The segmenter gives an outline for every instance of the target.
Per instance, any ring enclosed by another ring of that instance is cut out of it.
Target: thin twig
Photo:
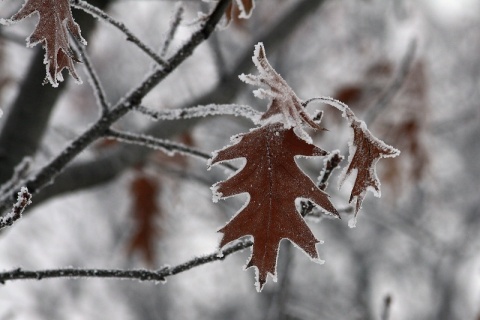
[[[221,105],[211,104],[210,105],[200,106],[184,109],[173,109],[158,111],[142,106],[135,106],[134,109],[135,110],[151,117],[155,120],[177,120],[195,118],[218,115],[228,115],[241,116],[252,120],[252,122],[257,123],[262,114],[251,107],[246,105],[226,104]]]
[[[0,273],[0,283],[4,284],[6,281],[19,280],[28,280],[26,279],[39,280],[49,278],[107,278],[126,279],[146,281],[164,282],[167,277],[175,275],[205,264],[212,262],[223,260],[228,256],[234,253],[245,249],[253,245],[252,240],[243,240],[226,247],[226,249],[202,257],[198,257],[173,267],[166,267],[156,270],[135,269],[131,270],[107,269],[76,269],[72,268],[56,269],[32,271],[19,268],[13,270]]]
[[[12,211],[6,215],[0,218],[0,229],[2,229],[12,225],[16,221],[21,218],[22,214],[25,209],[31,202],[32,195],[28,191],[27,187],[22,187],[18,195],[17,201],[14,205]]]
[[[337,168],[344,157],[340,155],[339,151],[337,150],[331,153],[324,161],[324,166],[319,177],[317,187],[322,191],[324,191],[328,185],[328,181],[330,178],[333,171]],[[307,216],[321,218],[325,216],[325,215],[322,211],[314,212],[314,208],[317,206],[313,202],[308,200],[309,201],[302,201],[300,205],[301,207],[301,214],[303,217]],[[339,216],[340,220],[342,218]]]
[[[378,116],[390,103],[395,96],[402,87],[404,82],[408,75],[412,64],[414,60],[417,44],[416,40],[412,39],[409,44],[404,56],[403,57],[397,72],[392,82],[384,91],[378,98],[374,105],[372,107],[368,108],[365,114],[362,118],[366,124],[370,125]]]
[[[340,156],[340,151],[336,150],[335,150],[326,158],[324,164],[325,162],[324,168],[321,173],[319,177],[317,186],[323,191],[327,189],[329,179],[334,170],[338,167],[340,163],[344,158],[341,154]]]
[[[113,130],[109,130],[106,134],[106,136],[117,140],[122,142],[139,145],[162,151],[168,155],[172,156],[176,153],[192,156],[205,160],[211,159],[211,155],[182,144],[162,139],[157,138],[143,134],[136,134],[124,132]],[[237,171],[239,169],[234,166],[227,163],[220,163],[225,167],[233,171]]]
[[[175,13],[170,24],[170,28],[168,32],[164,41],[160,55],[161,57],[165,57],[167,52],[174,37],[183,18],[184,9],[181,3],[177,3],[176,10],[175,8]]]
[[[91,81],[90,82],[91,86],[93,90],[98,103],[101,108],[103,114],[109,111],[110,105],[106,97],[106,95],[102,85],[87,53],[83,46],[78,43],[75,38],[74,44],[75,42],[75,48],[78,52],[85,67],[86,72]]]
[[[21,182],[21,181],[27,177],[28,173],[31,168],[32,162],[32,158],[30,157],[24,157],[20,163],[16,166],[15,166],[13,174],[11,178],[2,185],[0,187],[0,197],[8,193],[14,188],[18,186]]]
[[[100,18],[114,26],[122,32],[127,36],[127,40],[135,44],[158,64],[165,67],[169,64],[165,61],[151,48],[137,37],[126,27],[124,23],[116,20],[100,9],[82,0],[71,0],[72,6],[81,9],[87,13],[95,17]]]

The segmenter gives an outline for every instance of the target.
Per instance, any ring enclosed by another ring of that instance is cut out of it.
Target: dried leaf
[[[155,251],[154,245],[159,234],[157,227],[157,218],[162,214],[156,200],[160,190],[158,182],[154,179],[140,172],[131,183],[130,192],[133,199],[133,204],[131,212],[136,224],[136,229],[132,237],[128,246],[128,252],[130,255],[137,251],[143,254],[144,259],[149,265],[153,266],[155,259]]]
[[[269,124],[237,137],[237,143],[216,153],[210,164],[214,164],[238,158],[246,158],[246,163],[243,169],[227,180],[216,184],[212,189],[216,198],[224,198],[247,192],[250,196],[248,202],[228,224],[220,230],[224,235],[220,245],[222,247],[233,240],[250,235],[254,238],[253,252],[247,268],[254,266],[258,269],[257,278],[257,290],[261,290],[266,281],[268,272],[275,277],[276,273],[276,263],[279,246],[279,242],[283,239],[289,239],[308,254],[313,259],[319,259],[315,246],[319,242],[314,236],[297,210],[295,204],[296,198],[304,198],[310,200],[329,213],[338,216],[338,213],[330,201],[328,195],[319,189],[299,168],[294,160],[296,156],[325,156],[327,152],[299,138],[291,128],[287,130],[282,123]]]
[[[238,24],[238,18],[245,19],[249,19],[255,7],[255,0],[236,0],[231,2],[227,8],[225,13],[227,22],[227,24],[233,21]]]
[[[68,36],[68,31],[81,43],[86,44],[86,41],[82,38],[78,24],[75,23],[72,15],[70,5],[68,0],[27,0],[20,10],[8,20],[2,20],[1,23],[12,23],[23,19],[37,12],[40,18],[34,31],[27,40],[27,45],[31,47],[41,42],[46,52],[44,62],[46,64],[47,74],[46,79],[56,88],[59,82],[63,81],[62,70],[66,68],[74,79],[78,82],[81,82],[74,68],[73,62],[79,62],[70,46]]]
[[[284,124],[285,129],[295,127],[299,136],[307,142],[311,142],[311,138],[303,129],[303,125],[307,125],[315,129],[322,129],[318,124],[314,122],[304,109],[303,103],[296,95],[292,88],[286,82],[272,67],[267,60],[263,44],[259,43],[255,47],[254,55],[252,59],[259,72],[259,75],[240,75],[240,79],[246,83],[262,87],[266,86],[267,89],[262,88],[254,91],[255,96],[262,99],[267,97],[271,99],[267,110],[260,119],[262,124],[279,122]]]
[[[344,172],[342,182],[354,171],[357,172],[353,188],[351,193],[349,202],[355,201],[355,216],[360,209],[367,190],[372,191],[378,198],[380,195],[380,182],[377,176],[375,167],[377,162],[382,158],[395,157],[399,155],[400,151],[386,144],[382,141],[372,135],[363,121],[357,120],[352,113],[349,118],[350,124],[353,130],[353,142],[350,147],[349,165]]]

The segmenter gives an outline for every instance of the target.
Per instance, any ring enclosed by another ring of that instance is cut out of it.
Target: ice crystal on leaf
[[[87,42],[82,38],[78,24],[76,24],[72,16],[70,5],[68,0],[27,0],[21,9],[8,20],[1,20],[0,22],[4,24],[13,23],[28,17],[34,13],[38,13],[39,17],[39,21],[34,31],[27,39],[27,46],[31,47],[41,42],[46,52],[44,61],[47,71],[46,79],[56,88],[59,82],[63,81],[62,70],[67,69],[74,79],[80,83],[81,81],[76,72],[73,63],[79,61],[69,45],[68,32],[84,45]]]
[[[280,75],[273,68],[268,62],[263,44],[259,43],[255,47],[254,55],[252,59],[259,72],[259,75],[244,74],[240,75],[240,79],[249,84],[258,86],[263,88],[255,90],[254,95],[260,99],[269,98],[271,99],[267,110],[260,119],[262,124],[279,122],[283,123],[285,128],[294,128],[301,138],[311,143],[311,138],[302,127],[306,125],[314,129],[322,129],[318,124],[314,122],[304,109],[303,102],[297,96],[293,90]]]

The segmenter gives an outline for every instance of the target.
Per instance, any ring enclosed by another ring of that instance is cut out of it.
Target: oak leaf
[[[30,48],[41,42],[46,52],[44,61],[47,72],[46,79],[56,88],[59,82],[63,81],[62,70],[67,69],[71,75],[77,82],[81,82],[75,70],[73,63],[79,61],[69,44],[68,32],[84,45],[86,45],[86,41],[82,38],[79,26],[74,20],[72,16],[70,5],[68,0],[27,0],[21,9],[8,20],[0,21],[5,24],[16,22],[30,16],[34,13],[38,13],[39,17],[39,21],[35,28],[34,32],[27,38],[27,44]]]
[[[352,113],[347,115],[350,125],[353,130],[353,142],[350,146],[349,159],[349,163],[343,174],[342,182],[351,174],[355,171],[357,172],[353,188],[351,192],[349,203],[355,202],[355,216],[360,209],[366,194],[367,190],[372,191],[376,197],[380,197],[380,182],[376,173],[376,164],[382,158],[395,157],[399,155],[400,151],[388,145],[371,134],[364,122],[356,119]]]
[[[313,259],[319,259],[315,246],[318,241],[312,233],[296,208],[295,201],[298,197],[310,200],[327,212],[338,217],[338,213],[330,201],[328,195],[319,189],[311,179],[305,175],[297,165],[295,161],[296,156],[310,157],[315,156],[325,156],[327,152],[299,138],[294,132],[292,128],[285,128],[282,123],[274,123],[265,125],[250,132],[236,137],[236,143],[217,152],[211,161],[211,165],[239,158],[245,158],[246,162],[243,168],[227,180],[216,184],[212,188],[216,199],[228,197],[244,193],[250,194],[248,202],[226,226],[219,230],[224,234],[220,244],[220,248],[233,240],[246,236],[252,236],[254,240],[252,255],[246,268],[254,266],[258,269],[256,286],[259,292],[266,281],[268,273],[276,277],[276,261],[279,248],[279,244],[282,239],[287,239],[294,243]]]
[[[240,75],[240,79],[246,83],[266,88],[261,88],[254,91],[255,96],[259,98],[270,98],[271,100],[266,111],[261,118],[261,124],[280,122],[284,124],[285,128],[295,128],[297,134],[307,142],[311,142],[311,137],[304,131],[303,126],[306,125],[314,129],[322,129],[319,125],[312,120],[305,110],[302,100],[298,98],[293,90],[268,62],[263,44],[259,43],[255,46],[254,55],[252,59],[259,72],[259,75]]]

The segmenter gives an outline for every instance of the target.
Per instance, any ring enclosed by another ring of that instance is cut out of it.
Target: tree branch
[[[22,187],[18,195],[17,202],[15,203],[11,212],[3,217],[0,217],[0,230],[9,226],[13,225],[14,222],[21,218],[23,212],[28,205],[31,204],[31,195],[26,187]]]
[[[169,64],[163,60],[155,51],[133,34],[122,22],[116,20],[100,9],[96,7],[91,5],[85,1],[81,0],[71,0],[72,6],[76,8],[81,9],[95,17],[100,18],[110,24],[114,26],[123,33],[127,36],[127,40],[133,43],[143,51],[151,58],[157,63],[162,66],[166,66]]]
[[[103,116],[82,134],[78,137],[56,157],[40,170],[37,174],[27,181],[27,188],[34,194],[50,183],[57,176],[61,173],[67,164],[71,162],[74,158],[94,141],[105,134],[112,124],[122,117],[135,106],[139,104],[144,96],[148,93],[192,54],[196,47],[208,38],[221,18],[231,0],[220,0],[212,13],[202,27],[197,31],[192,34],[189,41],[176,52],[168,61],[165,67],[160,70],[154,70],[140,85],[124,98],[118,102],[116,106]],[[0,211],[5,211],[15,200],[14,192],[6,199],[0,202]]]
[[[231,115],[244,117],[251,120],[255,123],[259,120],[262,114],[251,107],[247,105],[225,104],[226,105],[212,104],[202,106],[198,106],[184,109],[171,109],[159,111],[156,111],[143,106],[134,107],[134,110],[149,116],[155,120],[176,120],[196,118],[203,118],[207,116],[222,115]]]
[[[101,109],[102,114],[106,114],[110,107],[105,92],[96,72],[85,49],[74,39],[75,47],[79,54],[85,67],[86,72],[90,80],[89,82],[91,86],[95,96],[98,104]]]
[[[322,0],[315,1],[303,0],[295,5],[293,9],[278,19],[248,45],[236,64],[221,80],[215,88],[201,96],[181,106],[180,109],[186,109],[192,106],[207,105],[214,101],[219,104],[230,103],[243,87],[242,81],[238,81],[238,75],[253,67],[251,60],[251,48],[260,41],[272,51],[284,42],[308,16],[314,13],[326,1]],[[120,148],[116,151],[91,161],[75,164],[66,169],[56,180],[54,184],[49,185],[35,197],[35,205],[53,197],[66,193],[87,188],[111,181],[127,168],[143,161],[152,151],[145,148],[128,146]],[[197,118],[173,122],[169,121],[161,121],[145,131],[146,134],[160,138],[167,139],[179,134],[199,123],[204,118]]]
[[[150,148],[156,150],[160,150],[166,153],[167,155],[172,156],[176,153],[179,153],[185,155],[189,155],[203,160],[207,160],[211,158],[210,154],[203,152],[182,144],[141,134],[136,134],[124,132],[120,132],[115,130],[109,130],[106,135],[106,136],[117,140],[122,142],[139,145]],[[239,170],[238,168],[230,164],[226,163],[220,163],[225,167],[233,171]]]
[[[31,279],[34,280],[40,280],[48,278],[107,278],[126,279],[146,281],[164,282],[167,277],[175,275],[205,264],[212,262],[223,260],[228,256],[236,252],[243,250],[252,246],[253,242],[249,240],[243,240],[229,246],[226,249],[201,257],[194,258],[186,262],[173,267],[165,267],[158,270],[135,269],[131,270],[105,269],[76,269],[72,268],[56,269],[34,271],[26,270],[19,268],[13,270],[0,273],[0,283],[4,284],[6,281]]]

